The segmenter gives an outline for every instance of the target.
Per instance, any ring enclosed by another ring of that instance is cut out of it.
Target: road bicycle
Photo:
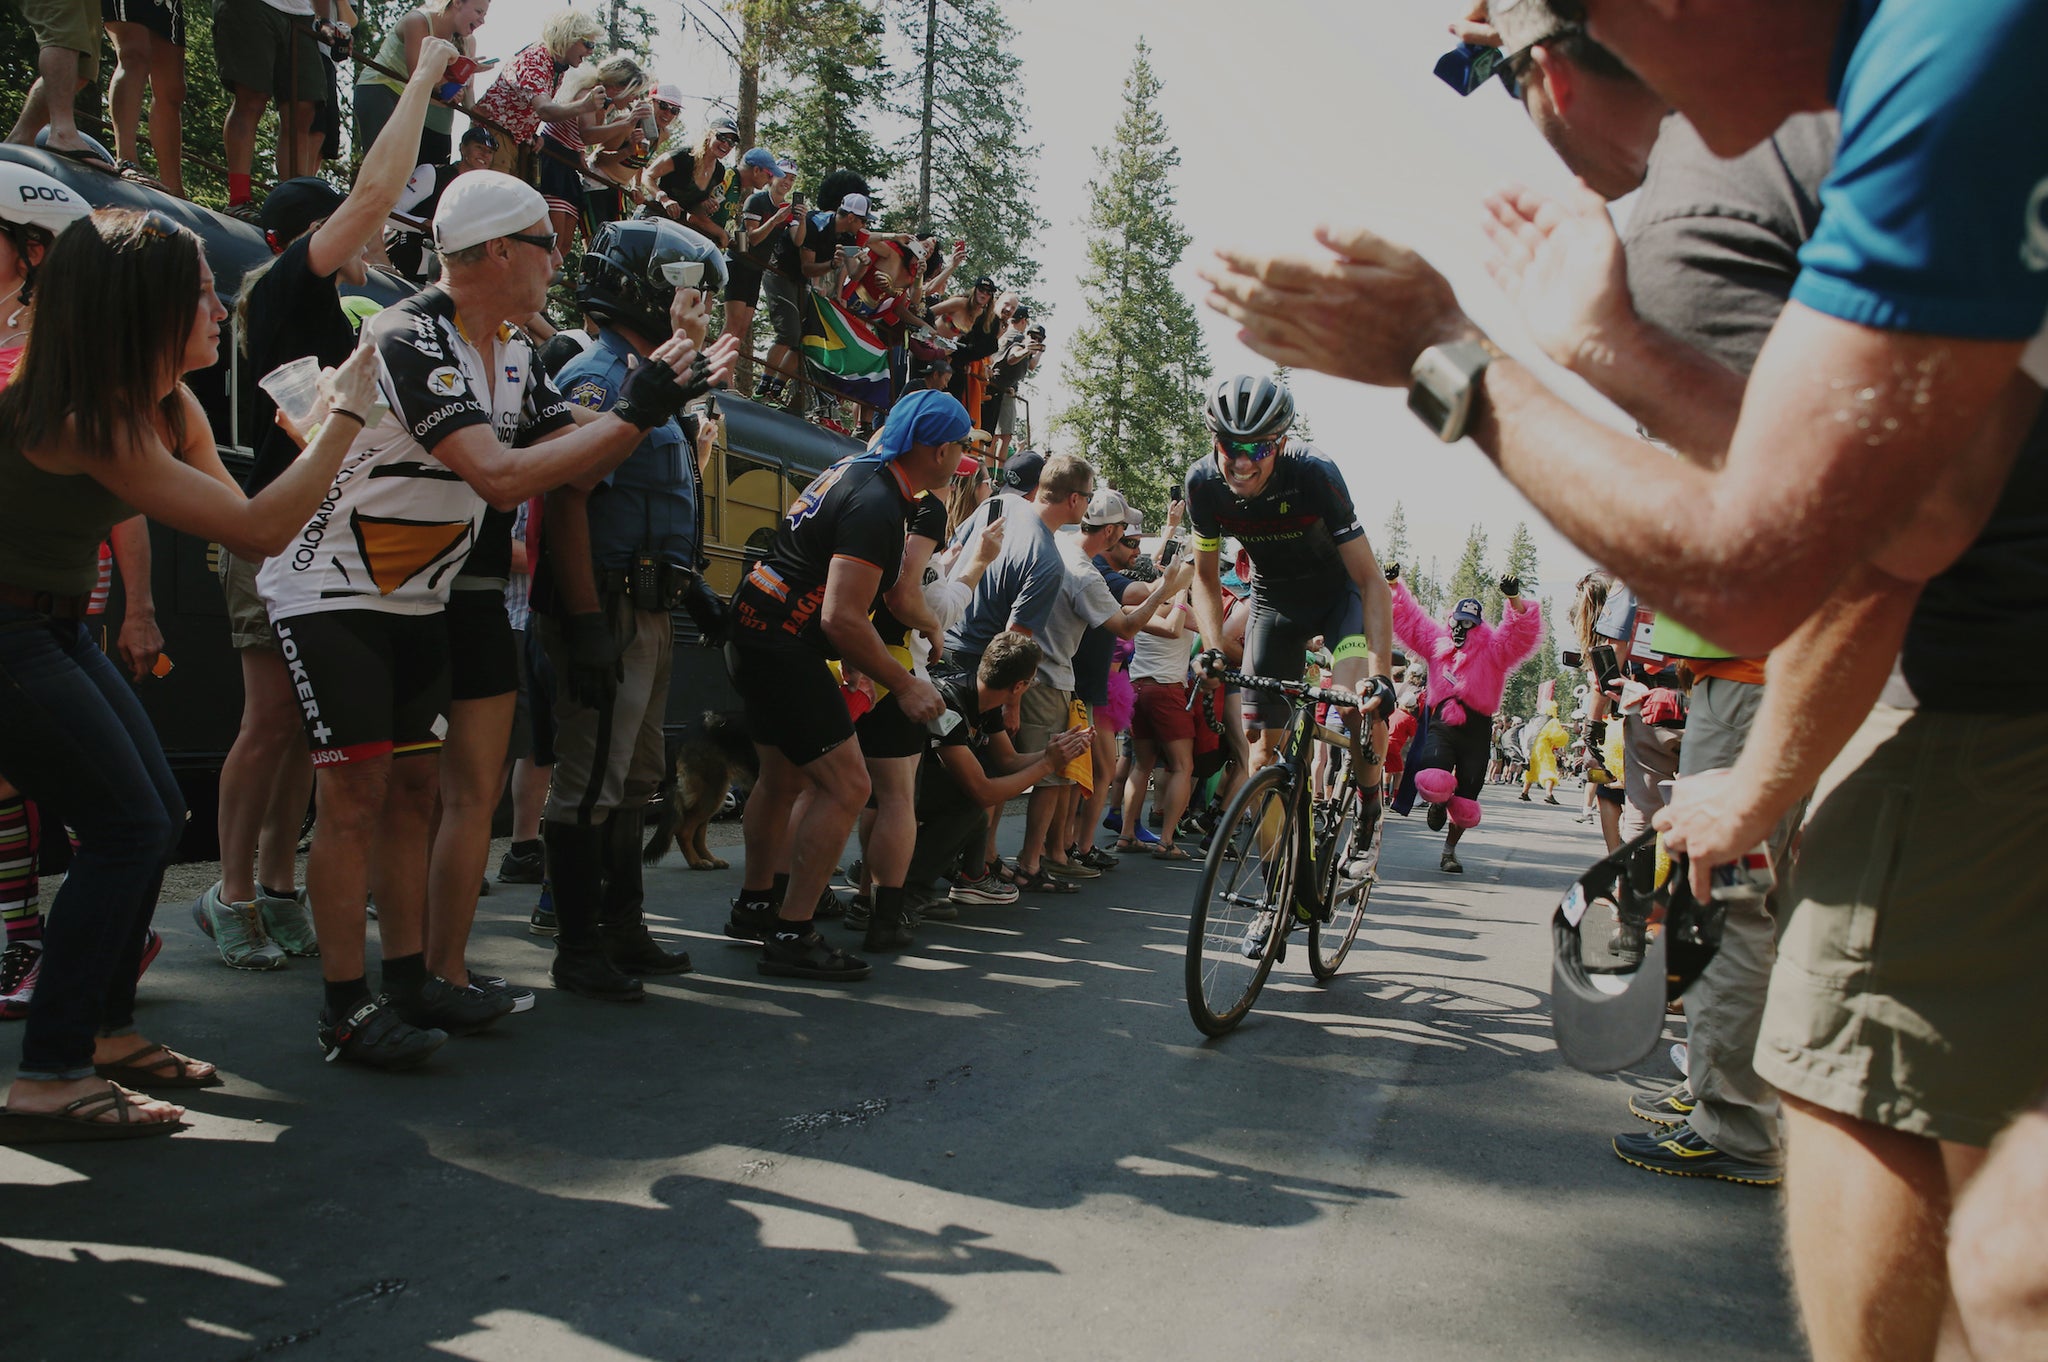
[[[1356,694],[1309,684],[1228,672],[1221,679],[1248,691],[1284,696],[1296,706],[1280,761],[1253,774],[1237,789],[1210,839],[1189,925],[1185,977],[1188,1007],[1195,1024],[1205,1035],[1223,1036],[1245,1018],[1294,931],[1305,927],[1309,970],[1320,984],[1334,978],[1356,939],[1378,868],[1384,823],[1377,765],[1369,789],[1359,786],[1363,737],[1316,721],[1314,703],[1357,711],[1362,702]],[[1329,800],[1314,797],[1311,760],[1317,741],[1351,754],[1339,792]]]

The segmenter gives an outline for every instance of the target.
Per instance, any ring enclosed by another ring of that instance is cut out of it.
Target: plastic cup
[[[259,379],[259,385],[297,430],[306,431],[319,400],[319,380],[321,368],[317,357],[307,356],[292,361],[273,370]]]

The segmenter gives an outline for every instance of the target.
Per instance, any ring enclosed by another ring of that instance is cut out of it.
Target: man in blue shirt
[[[572,483],[549,493],[541,523],[545,557],[533,591],[536,628],[558,677],[556,763],[543,816],[543,832],[558,927],[552,976],[557,987],[598,999],[629,1002],[643,996],[637,975],[679,974],[691,969],[689,956],[659,946],[643,924],[641,852],[645,806],[665,775],[664,723],[672,655],[672,616],[699,567],[700,458],[709,449],[712,421],[691,413],[650,428],[626,461],[605,476]],[[569,402],[590,412],[607,410],[617,403],[627,376],[659,341],[680,330],[702,344],[710,300],[725,283],[724,258],[710,241],[686,227],[657,218],[607,224],[598,234],[581,272],[578,305],[601,326],[594,345],[563,366],[555,381]]]
[[[1789,303],[1747,382],[1633,318],[1624,289],[1577,287],[1615,274],[1611,227],[1586,204],[1513,191],[1492,201],[1494,244],[1525,313],[1648,430],[1705,461],[1675,462],[1574,416],[1527,370],[1502,358],[1461,365],[1473,418],[1464,428],[1563,531],[1661,607],[1726,646],[1756,653],[1800,632],[1772,663],[1768,704],[1735,771],[1659,815],[1700,870],[1746,845],[1836,757],[1816,793],[1755,1059],[1785,1094],[1789,1239],[1808,1333],[1817,1357],[1930,1357],[1951,1287],[1970,1335],[2041,1327],[2041,1255],[1985,1248],[2001,1234],[2039,1233],[2048,1108],[2020,1114],[2048,1082],[2035,961],[2044,945],[2042,872],[2030,846],[2048,812],[2035,772],[2048,754],[2048,690],[2030,653],[1981,664],[1983,647],[2036,648],[2048,599],[2048,427],[2039,414],[2048,365],[2048,123],[2013,61],[2048,25],[2048,0],[1727,0],[1709,5],[1550,0],[1561,23],[1581,25],[1687,116],[1713,151],[1730,156],[1771,135],[1790,114],[1833,107],[1841,113],[1840,151]],[[1226,260],[1215,301],[1268,357],[1381,384],[1404,384],[1427,350],[1487,342],[1419,256],[1365,232],[1321,233],[1337,262]],[[1955,1216],[1950,1283],[1941,1232],[1948,1209],[2007,1123],[2012,1126]],[[1769,706],[1801,695],[1822,698],[1770,740]],[[1942,672],[1974,678],[1972,695],[1943,694]]]

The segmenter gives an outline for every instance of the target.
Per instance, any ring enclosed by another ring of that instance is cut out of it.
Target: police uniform
[[[700,481],[694,446],[696,417],[687,417],[651,427],[629,457],[590,492],[586,505],[590,546],[599,603],[619,650],[623,675],[610,711],[601,714],[582,705],[565,685],[557,689],[557,756],[544,816],[549,822],[589,825],[608,822],[617,809],[639,813],[665,775],[664,722],[672,655],[672,609],[698,565]],[[623,338],[607,327],[588,350],[565,365],[555,379],[566,400],[591,410],[608,410],[617,402],[627,376],[639,360]],[[536,608],[547,607],[539,622],[543,646],[558,675],[566,675],[569,662],[552,562],[543,565],[547,590],[536,582]]]

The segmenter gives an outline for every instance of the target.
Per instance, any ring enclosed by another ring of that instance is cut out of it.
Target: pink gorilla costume
[[[1540,643],[1542,624],[1539,604],[1511,595],[1504,598],[1501,623],[1492,627],[1480,620],[1477,600],[1461,600],[1450,624],[1433,620],[1414,599],[1403,581],[1392,582],[1394,632],[1400,642],[1429,668],[1424,700],[1430,723],[1409,759],[1418,793],[1428,804],[1443,806],[1454,829],[1477,827],[1482,819],[1478,801],[1489,759],[1491,720],[1498,710],[1507,678],[1531,656]]]

